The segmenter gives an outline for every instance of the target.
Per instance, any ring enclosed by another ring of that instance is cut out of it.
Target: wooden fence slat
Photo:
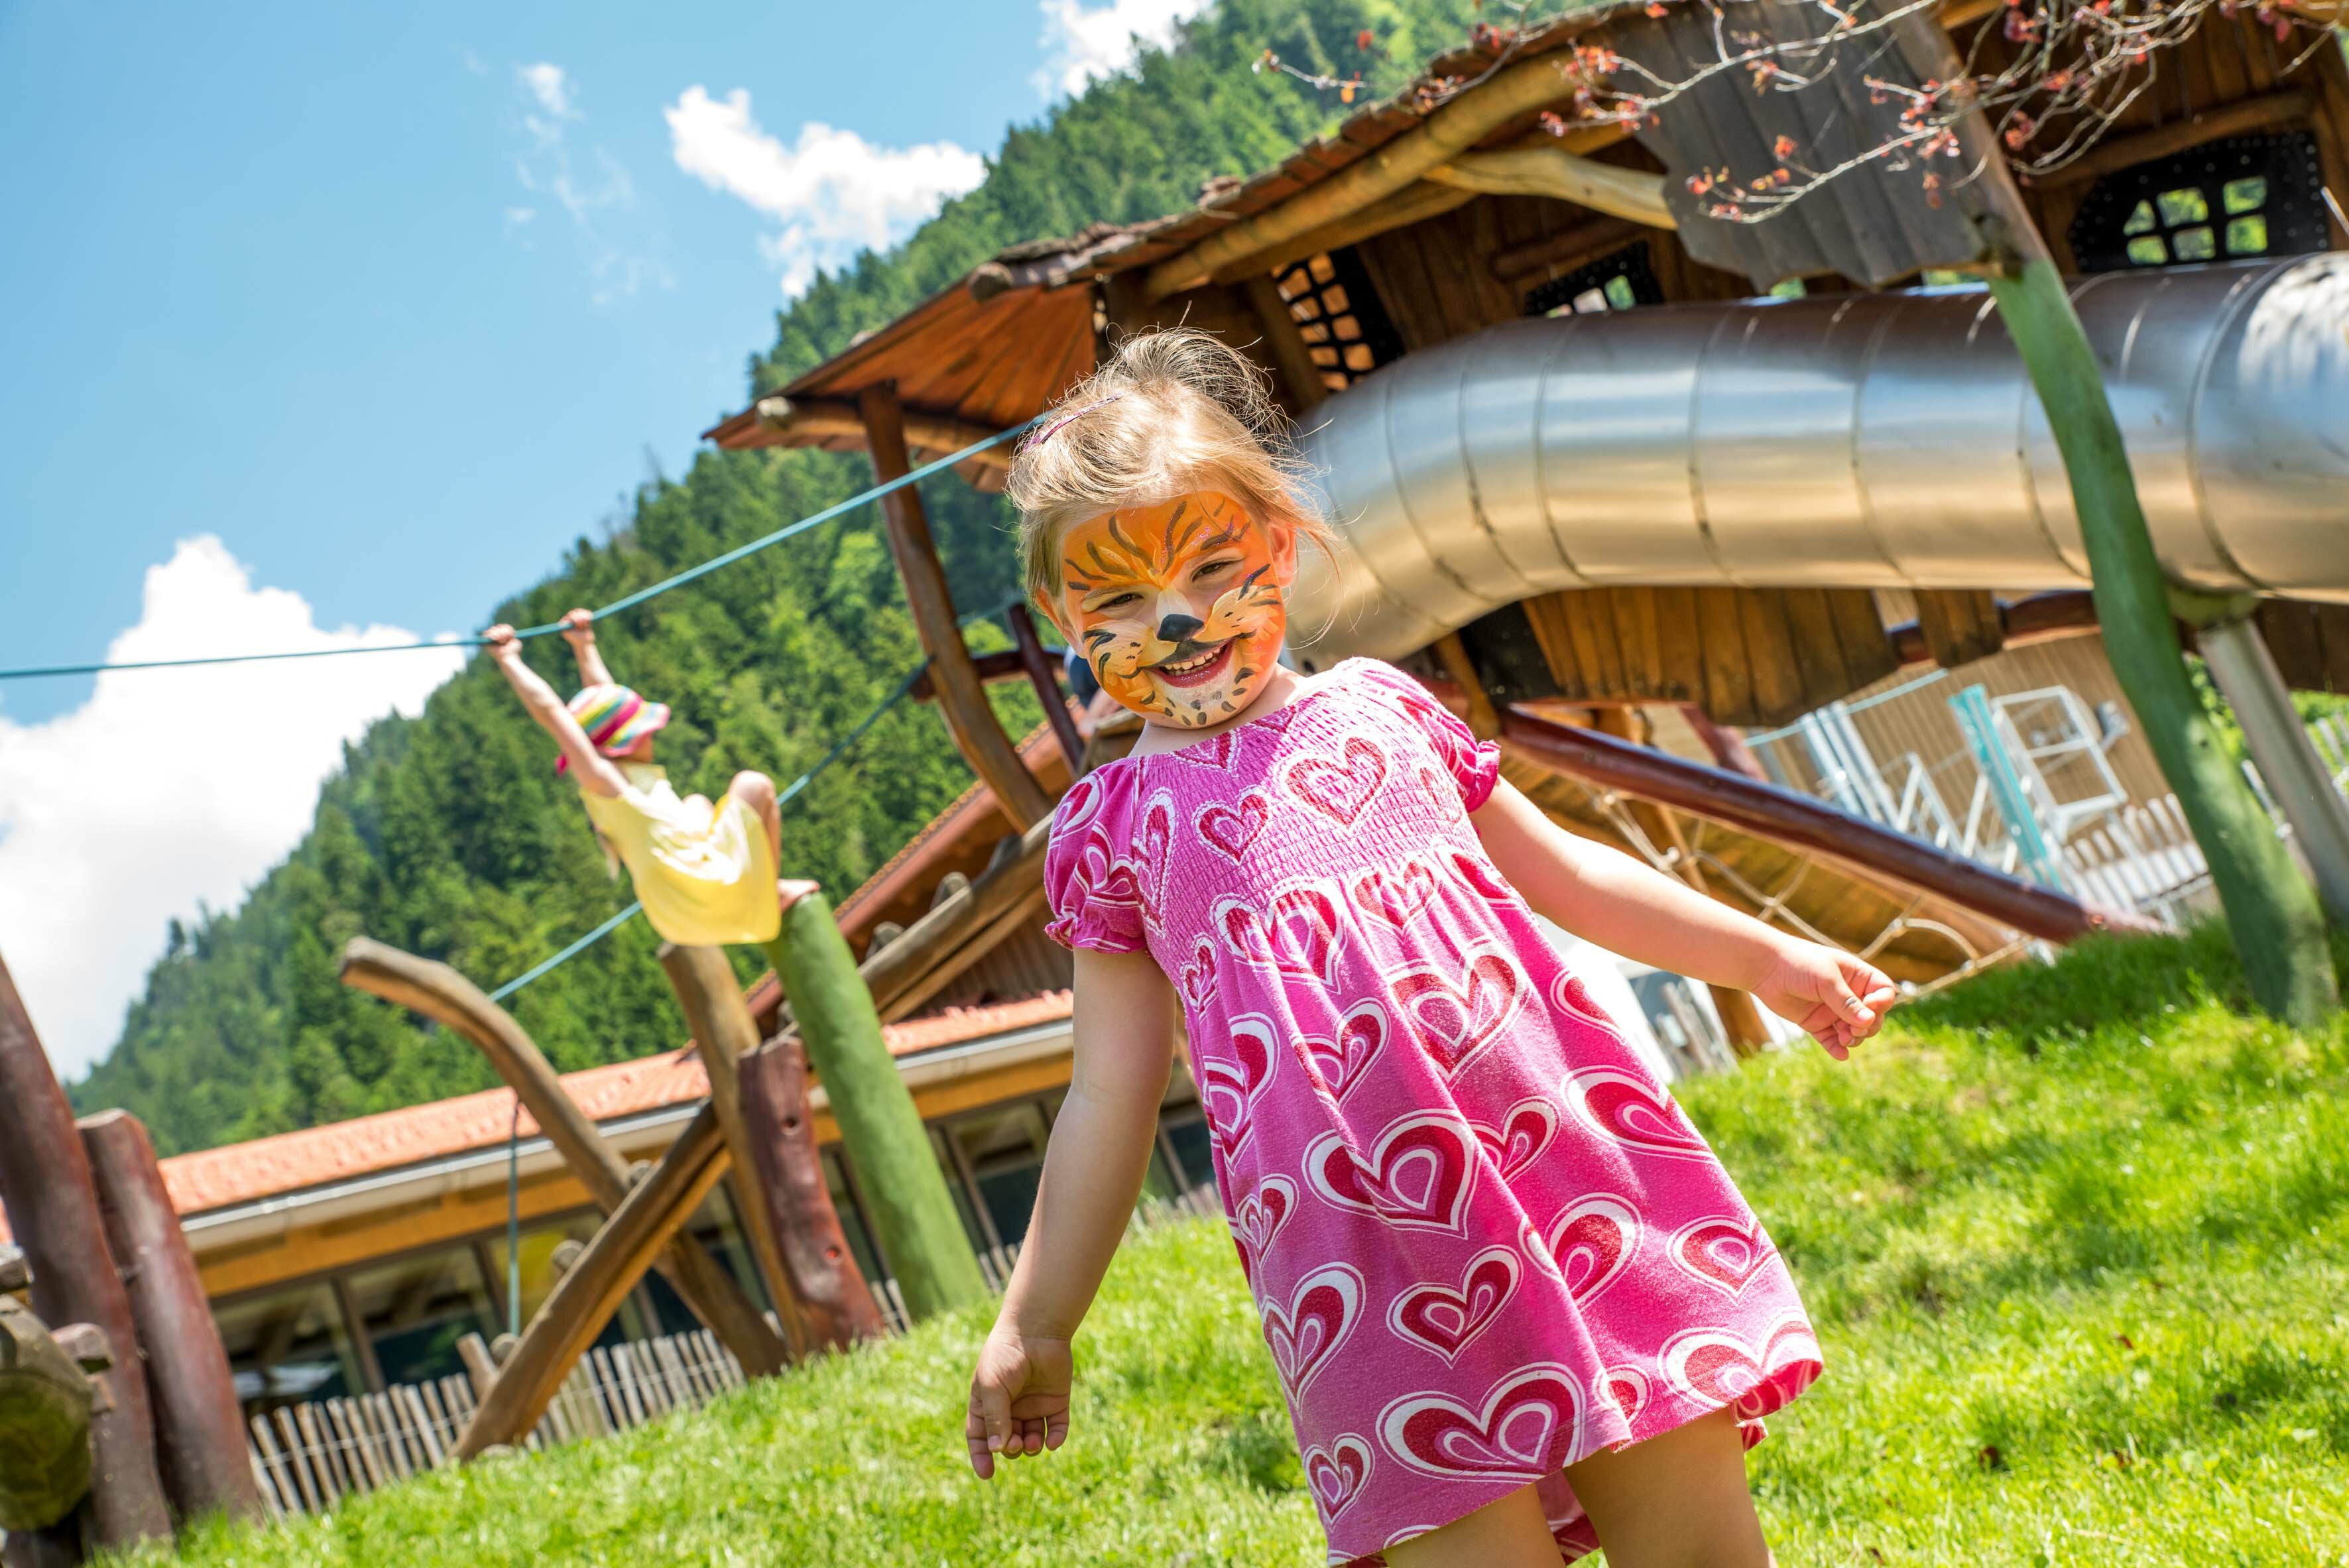
[[[395,1403],[407,1417],[412,1436],[420,1445],[427,1458],[426,1470],[439,1470],[446,1461],[446,1449],[434,1428],[429,1409],[413,1386],[399,1385],[391,1391]]]
[[[407,1480],[415,1473],[411,1454],[389,1398],[381,1394],[371,1394],[360,1402],[399,1480]]]
[[[274,1413],[278,1433],[287,1456],[288,1462],[301,1489],[307,1511],[315,1514],[325,1511],[322,1491],[302,1453],[303,1442],[295,1419],[288,1408],[281,1407]]]
[[[295,1513],[305,1511],[299,1492],[285,1463],[267,1419],[264,1416],[256,1415],[250,1418],[249,1426],[254,1435],[256,1449],[268,1472],[285,1511]]]
[[[252,1464],[258,1490],[265,1509],[273,1522],[283,1522],[288,1513],[277,1491],[275,1480],[270,1473],[257,1449],[248,1438],[248,1456]]]
[[[347,1480],[346,1491],[362,1493],[376,1491],[379,1484],[370,1473],[367,1460],[347,1418],[346,1400],[336,1398],[323,1402],[320,1408],[320,1421],[327,1429],[338,1452]]]
[[[607,1429],[614,1432],[625,1431],[634,1424],[629,1418],[620,1390],[616,1373],[605,1348],[599,1346],[592,1349],[585,1359],[593,1359],[597,1397],[605,1414]]]

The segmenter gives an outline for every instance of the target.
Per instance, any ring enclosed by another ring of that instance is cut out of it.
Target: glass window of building
[[[947,1126],[947,1132],[980,1207],[990,1244],[1014,1244],[1024,1237],[1032,1212],[1040,1181],[1047,1135],[1040,1105],[1025,1101],[962,1117]]]
[[[344,1278],[351,1308],[358,1316],[386,1384],[397,1385],[461,1374],[465,1369],[456,1346],[466,1334],[494,1336],[502,1327],[476,1253],[467,1244],[417,1253],[350,1273]]]
[[[721,1181],[711,1191],[685,1229],[685,1234],[719,1261],[751,1299],[762,1310],[771,1305],[726,1181]],[[661,1334],[691,1332],[703,1325],[665,1276],[657,1270],[647,1273],[645,1284]]]
[[[363,1394],[369,1389],[333,1288],[324,1280],[301,1285],[214,1302],[213,1315],[229,1357],[239,1398],[248,1415],[262,1413],[286,1403]]]

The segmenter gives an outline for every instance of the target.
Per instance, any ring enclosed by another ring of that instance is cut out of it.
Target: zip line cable
[[[824,756],[777,795],[778,810],[791,802],[821,774],[854,747],[880,720],[908,695],[927,667],[926,659],[907,674],[889,695],[828,750]],[[489,993],[491,1002],[500,1002],[559,966],[616,930],[642,911],[641,901],[634,902],[547,959]]]
[[[1044,419],[1042,415],[915,469],[899,478],[872,486],[851,498],[621,598],[593,612],[596,620],[625,611],[756,552],[787,540],[1020,436]],[[0,681],[136,670],[312,658],[383,652],[486,646],[484,637],[470,637],[271,653],[22,667],[0,670]],[[530,639],[560,632],[564,624],[554,622],[516,630],[516,638]]]

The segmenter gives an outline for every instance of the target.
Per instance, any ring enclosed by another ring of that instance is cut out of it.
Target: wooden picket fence
[[[2125,807],[2094,828],[2077,831],[2062,848],[2066,882],[2085,901],[2116,909],[2133,910],[2177,926],[2213,907],[2209,866],[2173,795]]]
[[[251,1460],[267,1509],[279,1519],[326,1512],[350,1496],[366,1494],[450,1464],[459,1436],[477,1406],[477,1390],[470,1377],[454,1375],[365,1395],[285,1405],[249,1419]],[[748,1381],[740,1365],[709,1330],[704,1329],[594,1348],[581,1360],[523,1447],[533,1451],[640,1427],[681,1409],[695,1408]],[[1213,1187],[1203,1187],[1139,1205],[1128,1230],[1134,1233],[1180,1220],[1222,1215]],[[979,1255],[980,1270],[993,1291],[1001,1292],[1019,1252],[1015,1245],[989,1248]],[[909,1319],[895,1280],[880,1280],[874,1294],[890,1334],[904,1333]],[[486,1359],[486,1346],[475,1347],[475,1359]]]

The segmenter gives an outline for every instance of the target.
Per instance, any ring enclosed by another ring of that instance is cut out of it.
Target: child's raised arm
[[[974,1372],[966,1429],[969,1460],[979,1478],[991,1478],[996,1457],[1014,1458],[1060,1447],[1067,1433],[1072,1366],[1070,1342],[1092,1302],[1140,1196],[1172,1064],[1175,1023],[1173,990],[1148,954],[1075,953],[1073,1081],[1054,1122],[1033,1215],[999,1315]]]
[[[559,623],[564,628],[562,634],[574,655],[583,686],[610,685],[616,684],[601,655],[593,628],[594,613],[584,608],[574,608],[564,615]]]
[[[533,718],[556,740],[583,789],[606,798],[622,794],[626,782],[616,768],[595,748],[574,717],[552,687],[523,661],[521,645],[510,624],[499,624],[483,633],[493,660]]]
[[[1535,910],[1561,927],[1618,954],[1713,984],[1749,991],[1773,1011],[1805,1028],[1839,1060],[1856,1042],[1875,1033],[1897,993],[1888,976],[1862,959],[1778,932],[1610,848],[1584,841],[1558,827],[1505,779],[1471,819],[1496,867]]]

